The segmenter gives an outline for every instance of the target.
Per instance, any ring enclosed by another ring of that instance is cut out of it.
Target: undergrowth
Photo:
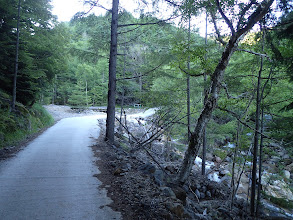
[[[31,107],[26,107],[18,103],[14,112],[10,111],[9,105],[5,105],[3,101],[0,105],[0,148],[11,146],[16,144],[19,142],[24,140],[31,135],[38,132],[43,128],[52,125],[54,121],[47,111],[39,104],[35,104]]]

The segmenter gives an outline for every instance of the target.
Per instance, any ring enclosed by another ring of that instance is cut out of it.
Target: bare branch
[[[140,26],[136,27],[132,29],[122,32],[119,32],[117,33],[118,35],[127,33],[137,30],[137,29],[142,27],[143,26]]]
[[[281,76],[279,77],[261,77],[261,79],[273,79],[271,80],[276,79],[288,79],[291,77],[287,76]],[[243,77],[256,77],[256,78],[259,76],[249,74],[247,75],[243,75],[233,76],[229,76],[234,79],[236,78]]]
[[[243,20],[243,18],[246,12],[250,9],[252,5],[256,3],[256,2],[255,0],[251,0],[249,4],[245,6],[241,12],[240,11],[240,16],[237,26],[237,30],[240,28],[241,24],[241,23]]]
[[[249,53],[254,55],[261,56],[267,58],[271,63],[272,61],[272,60],[267,54],[263,54],[251,51],[245,49],[237,48],[237,51],[241,51]]]
[[[181,67],[179,63],[179,69],[186,74],[192,76],[193,77],[197,77],[205,75],[205,73],[197,74],[196,75],[192,74],[186,70]]]
[[[164,61],[157,66],[152,69],[151,70],[139,75],[140,76],[128,77],[124,78],[116,79],[116,81],[125,80],[129,80],[141,77],[146,75],[154,71],[160,67],[164,64]]]
[[[245,122],[241,120],[239,116],[234,112],[227,109],[226,109],[219,107],[217,108],[221,110],[229,113],[237,119],[235,120],[237,120],[242,124],[252,130],[257,132],[259,134],[264,136],[262,137],[276,141],[276,140],[270,137],[259,131],[256,131],[255,128],[252,127]]]
[[[118,25],[118,27],[123,27],[134,26],[138,25],[142,26],[147,25],[162,24],[168,21],[176,18],[180,16],[179,14],[178,16],[172,17],[169,18],[164,20],[160,20],[155,22],[139,23],[126,24]]]
[[[237,35],[240,36],[252,28],[257,22],[261,20],[268,11],[274,1],[275,0],[263,0],[263,1],[248,19],[247,24],[246,26],[238,30],[237,31]]]
[[[236,97],[230,95],[228,91],[227,85],[223,83],[223,84],[220,85],[224,88],[224,89],[226,93],[228,99],[239,99],[247,96],[248,92],[243,93],[239,95]]]
[[[224,46],[228,43],[223,40],[217,25],[215,14],[212,12],[210,12],[213,24],[214,24],[214,26],[217,36],[217,40]]]
[[[216,3],[219,11],[222,17],[225,21],[226,23],[229,27],[232,33],[233,36],[235,33],[235,31],[232,23],[227,17],[224,13],[220,5],[220,4],[219,0],[216,0]]]
[[[163,0],[166,2],[172,5],[173,6],[180,7],[180,5],[175,3],[175,2],[168,0]]]

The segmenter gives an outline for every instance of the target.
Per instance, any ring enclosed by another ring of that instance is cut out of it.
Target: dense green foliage
[[[37,0],[35,1],[21,1],[20,26],[20,45],[18,74],[17,87],[17,100],[25,105],[32,105],[36,100],[44,85],[54,78],[55,74],[61,71],[65,68],[63,55],[64,45],[62,39],[62,34],[58,26],[53,26],[54,19],[50,11],[51,7],[48,0]],[[17,14],[17,9],[18,1],[12,0],[7,1],[1,1],[0,8],[0,17],[1,21],[0,36],[1,53],[0,60],[0,87],[8,94],[12,93],[15,60],[16,42],[16,35],[15,31]]]
[[[108,64],[111,14],[107,13],[103,16],[90,15],[85,17],[74,17],[70,22],[58,24],[51,15],[49,1],[43,0],[24,1],[21,8],[19,77],[17,83],[17,102],[26,106],[39,102],[45,104],[51,103],[78,106],[107,105]],[[206,45],[204,38],[200,37],[196,31],[192,30],[189,43],[185,17],[180,26],[162,22],[150,14],[142,14],[138,19],[126,11],[120,11],[119,25],[142,23],[159,23],[152,25],[136,26],[132,25],[119,28],[117,79],[117,104],[131,105],[136,103],[140,103],[147,107],[159,106],[163,109],[168,109],[170,118],[177,115],[181,120],[173,126],[171,133],[175,137],[186,141],[186,84],[187,72],[190,76],[191,101],[191,122],[193,126],[203,106],[203,88],[210,83],[210,74],[214,69],[223,50],[223,46],[215,40],[215,36],[210,36]],[[262,104],[265,116],[266,134],[290,146],[292,139],[291,123],[292,119],[292,83],[289,78],[292,77],[292,13],[284,3],[283,7],[285,14],[278,20],[273,21],[275,26],[285,28],[267,29],[265,39],[264,52],[270,59],[264,59],[263,78],[262,84],[264,100]],[[224,79],[227,90],[223,88],[219,101],[219,109],[215,111],[213,117],[208,126],[208,142],[210,146],[235,140],[237,124],[236,116],[251,128],[253,127],[255,110],[255,88],[260,61],[260,57],[243,51],[237,51],[232,58]],[[1,95],[1,110],[8,111],[12,90],[12,81],[14,72],[15,46],[15,34],[17,7],[17,0],[1,1],[0,8],[0,14],[2,21],[0,31],[0,85],[2,90]],[[261,33],[254,33],[247,36],[238,47],[261,54]],[[252,129],[243,126],[240,139],[243,145],[248,147],[251,139],[246,133],[252,133]],[[186,1],[186,5],[180,9],[184,13],[195,14],[198,8]],[[233,2],[230,2],[225,5],[227,11]],[[207,73],[207,82],[203,78],[202,73]],[[203,2],[197,1],[198,7],[203,7]],[[190,63],[190,71],[186,68],[188,59]]]

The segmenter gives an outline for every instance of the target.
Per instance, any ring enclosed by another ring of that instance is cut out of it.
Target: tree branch
[[[196,75],[192,74],[186,70],[181,67],[179,63],[179,69],[186,74],[193,77],[197,77],[205,75],[205,73],[197,74]]]
[[[146,72],[138,76],[130,77],[128,77],[116,79],[116,81],[125,80],[129,80],[141,77],[146,75],[154,71],[164,64],[164,61],[161,63],[160,64],[149,71]]]
[[[263,1],[248,19],[247,24],[246,26],[241,29],[240,28],[237,32],[238,37],[239,36],[243,35],[243,34],[251,29],[256,23],[262,19],[267,12],[274,1],[275,0],[263,0]]]
[[[134,26],[138,25],[142,26],[147,25],[151,25],[163,23],[170,20],[174,19],[180,16],[180,15],[177,16],[168,18],[168,19],[156,21],[156,22],[140,23],[125,24],[119,25],[117,26],[119,27],[123,27]]]
[[[221,85],[224,89],[226,93],[228,99],[239,99],[245,97],[247,97],[245,96],[249,93],[247,92],[243,93],[239,95],[236,97],[229,94],[228,89],[226,84],[222,83]]]
[[[271,63],[272,61],[272,60],[267,54],[263,54],[251,51],[245,49],[237,48],[237,51],[241,51],[249,53],[254,55],[261,56],[267,58]]]
[[[236,34],[235,33],[235,31],[233,25],[226,15],[224,13],[220,5],[220,4],[219,0],[216,0],[216,3],[219,11],[222,17],[225,21],[226,23],[229,27],[231,31],[232,35]]]
[[[217,36],[217,40],[224,46],[228,43],[223,40],[219,30],[217,26],[215,14],[212,12],[210,12],[213,24],[214,24],[214,26]]]
[[[119,32],[117,33],[118,35],[128,33],[136,30],[141,27],[143,26],[139,26],[137,27],[136,27],[132,29],[122,32]]]
[[[166,2],[174,6],[179,7],[180,7],[180,5],[175,3],[175,2],[168,0],[163,0]]]
[[[270,137],[259,131],[256,131],[255,128],[252,127],[245,122],[242,121],[238,115],[234,112],[227,109],[226,109],[219,107],[217,108],[221,110],[229,113],[237,119],[235,120],[237,120],[242,124],[252,130],[255,131],[259,134],[268,139],[274,140],[274,139]]]
[[[255,0],[251,0],[249,4],[245,6],[241,12],[240,11],[240,16],[237,26],[237,30],[239,30],[241,23],[243,20],[243,18],[246,12],[250,9],[252,5],[256,3],[256,2]]]

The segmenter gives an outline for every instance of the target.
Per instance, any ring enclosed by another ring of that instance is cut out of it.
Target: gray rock
[[[174,186],[176,187],[172,187],[172,190],[176,196],[176,198],[177,198],[183,202],[184,204],[186,201],[186,195],[187,197],[185,190],[178,186]]]
[[[222,159],[220,157],[216,156],[214,160],[215,162],[220,163],[222,162]]]
[[[200,197],[201,199],[205,199],[205,193],[200,193]]]
[[[272,162],[270,163],[275,163],[279,162],[281,158],[277,156],[272,156],[270,160]]]
[[[160,186],[160,187],[165,185],[164,182],[164,175],[163,171],[159,170],[156,170],[153,175],[155,183],[159,186]]]
[[[179,217],[183,217],[183,215],[185,212],[184,207],[179,203],[173,203],[169,202],[166,204],[166,208],[172,213],[178,216]]]
[[[177,169],[173,166],[169,165],[165,167],[165,171],[166,170],[173,174],[177,172]]]
[[[207,190],[207,187],[206,186],[202,186],[201,189],[201,190],[204,194]]]
[[[286,171],[287,169],[289,172],[293,172],[293,163],[290,164],[285,167]]]
[[[167,187],[160,187],[160,191],[161,190],[163,195],[167,197],[177,198],[176,197],[176,196],[174,192],[173,192],[171,188]]]
[[[222,183],[227,186],[230,186],[232,178],[229,176],[225,176],[221,179],[221,183]]]
[[[230,173],[229,171],[224,169],[220,169],[219,174],[222,176],[224,176]]]
[[[218,208],[218,211],[224,214],[224,216],[225,216],[230,219],[233,219],[230,214],[230,211],[223,207],[219,207],[221,208]]]
[[[155,173],[156,169],[157,168],[153,165],[149,163],[142,165],[139,167],[139,170],[143,172],[145,174],[151,174]]]
[[[209,199],[210,198],[212,197],[211,193],[212,192],[208,191],[207,190],[206,195]]]
[[[233,162],[232,161],[231,157],[226,157],[224,161],[229,163]]]
[[[204,210],[198,203],[194,203],[193,205],[195,209],[196,209],[198,213],[203,213],[204,211]]]
[[[206,153],[206,159],[208,160],[212,160],[213,158],[213,154],[209,153]]]
[[[196,183],[195,186],[197,190],[198,188],[198,191],[201,187],[199,183]]]
[[[284,170],[283,172],[283,176],[287,179],[290,179],[290,175],[291,175],[289,171],[288,170]]]
[[[196,188],[195,193],[199,200],[201,198],[200,195],[200,193],[198,189],[197,190]]]
[[[204,214],[194,213],[193,218],[195,220],[208,220],[207,216],[203,215]]]

